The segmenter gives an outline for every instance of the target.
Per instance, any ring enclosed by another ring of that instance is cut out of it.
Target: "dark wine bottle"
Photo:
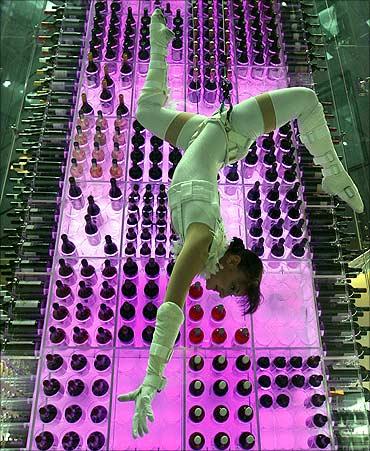
[[[105,406],[99,405],[100,406],[95,406],[92,410],[90,414],[91,421],[96,424],[102,423],[107,417],[108,416],[108,412]]]
[[[67,407],[64,413],[64,417],[68,423],[77,423],[77,421],[81,418],[83,414],[82,410],[80,406],[76,404],[72,404],[72,405]]]
[[[57,439],[56,436],[52,433],[48,431],[44,431],[39,433],[35,438],[36,445],[38,450],[43,451],[45,451],[51,449],[54,444],[55,447],[57,443]]]
[[[57,420],[61,418],[61,414],[60,412],[55,405],[51,404],[46,404],[46,405],[39,408],[39,410],[40,420],[44,423],[49,423],[57,419]]]
[[[93,120],[94,110],[87,100],[87,96],[86,93],[82,93],[81,95],[82,99],[82,105],[79,111],[80,112],[82,112],[86,118],[88,118],[91,125],[93,124]]]
[[[93,451],[97,451],[101,450],[104,446],[106,440],[104,435],[100,432],[99,431],[95,431],[90,434],[87,439],[87,444],[88,450]]]
[[[88,54],[88,64],[86,68],[86,74],[88,86],[91,88],[96,88],[99,86],[100,74],[99,75],[100,70],[99,65],[94,62],[93,55],[90,51]]]
[[[127,106],[126,106],[124,102],[124,98],[123,94],[119,94],[119,104],[116,110],[116,115],[121,114],[123,118],[129,114],[129,110]]]
[[[65,433],[63,437],[62,438],[62,444],[63,450],[70,451],[72,451],[81,447],[82,443],[82,438],[77,432],[73,431],[68,431],[70,432]]]
[[[109,385],[107,381],[106,380],[101,378],[102,379],[99,379],[95,380],[92,386],[92,393],[96,396],[103,396],[107,393],[109,389]]]
[[[76,397],[81,395],[85,389],[85,383],[80,379],[73,379],[68,381],[67,390],[68,390],[68,394],[73,397]]]
[[[100,372],[108,370],[111,364],[111,360],[108,355],[102,354],[98,354],[95,358],[94,366],[96,370]]]

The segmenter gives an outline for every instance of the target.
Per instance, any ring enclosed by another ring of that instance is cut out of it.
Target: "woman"
[[[222,114],[217,112],[210,118],[200,115],[163,108],[168,95],[166,58],[168,44],[175,35],[166,26],[166,19],[158,7],[152,15],[150,29],[151,55],[148,73],[138,101],[136,117],[139,122],[157,136],[173,145],[187,150],[175,171],[168,195],[173,227],[183,240],[172,249],[177,259],[167,288],[165,300],[157,311],[156,326],[150,350],[150,354],[145,380],[137,389],[125,395],[118,396],[119,401],[135,400],[135,414],[133,420],[133,438],[148,432],[146,417],[154,421],[151,402],[156,392],[162,390],[166,384],[166,379],[162,374],[173,353],[173,346],[184,319],[182,310],[190,284],[198,273],[207,279],[206,288],[218,291],[221,297],[232,295],[246,295],[245,304],[249,306],[245,313],[253,313],[260,303],[260,286],[263,270],[262,262],[254,253],[244,248],[242,240],[236,238],[230,243],[226,238],[221,217],[217,181],[217,174],[220,168],[244,158],[250,145],[263,133],[268,133],[297,117],[302,141],[314,157],[315,163],[323,166],[323,189],[330,194],[336,194],[358,212],[363,212],[362,200],[354,183],[345,171],[336,154],[320,103],[314,91],[301,87],[276,90],[248,99],[234,106],[228,123],[225,110]]]

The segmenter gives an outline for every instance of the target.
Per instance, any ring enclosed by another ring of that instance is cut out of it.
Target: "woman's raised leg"
[[[186,149],[187,142],[200,123],[203,121],[204,117],[191,112],[182,112],[162,107],[166,101],[168,92],[167,83],[167,65],[166,60],[168,43],[174,38],[174,33],[166,27],[166,20],[161,10],[157,7],[151,16],[150,33],[151,46],[149,67],[144,86],[141,91],[136,112],[136,118],[143,126],[160,138],[168,142],[172,145]],[[187,128],[184,130],[185,123]]]
[[[256,138],[264,133],[268,133],[292,120],[297,118],[300,134],[300,138],[314,158],[314,162],[322,167],[323,178],[322,187],[328,193],[337,195],[357,212],[361,213],[364,209],[363,203],[357,188],[339,160],[333,145],[329,129],[325,117],[323,107],[314,91],[304,87],[291,87],[270,91],[243,101],[232,108],[231,121],[234,130],[243,135],[253,134]]]

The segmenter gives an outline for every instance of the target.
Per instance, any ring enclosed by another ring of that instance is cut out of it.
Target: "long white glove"
[[[165,367],[172,357],[173,351],[173,347],[184,319],[184,315],[182,310],[175,302],[164,302],[159,308],[157,312],[156,325],[149,353],[149,359],[145,377],[143,382],[137,389],[125,394],[118,395],[118,401],[135,401],[135,413],[133,419],[132,435],[135,440],[139,434],[142,438],[146,432],[148,434],[147,418],[154,423],[154,416],[151,404],[156,393],[164,389],[167,383],[167,379],[162,375]]]

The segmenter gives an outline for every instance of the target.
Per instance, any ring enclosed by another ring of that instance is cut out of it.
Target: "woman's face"
[[[236,268],[241,260],[240,256],[230,254],[221,258],[220,263],[223,267],[217,273],[206,280],[206,288],[217,292],[221,298],[229,296],[241,296],[246,295],[246,287],[247,281],[245,273]]]

